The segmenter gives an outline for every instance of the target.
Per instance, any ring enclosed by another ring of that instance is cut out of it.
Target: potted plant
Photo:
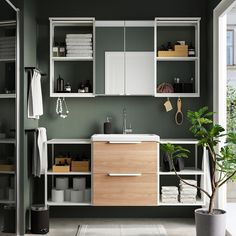
[[[234,151],[236,142],[236,133],[232,132],[226,133],[224,128],[218,124],[214,124],[212,119],[213,113],[208,111],[208,107],[204,107],[196,111],[188,111],[187,116],[192,125],[189,129],[198,140],[198,145],[206,147],[209,153],[210,172],[211,180],[211,191],[208,191],[200,186],[196,186],[189,183],[182,179],[174,167],[175,173],[183,183],[196,188],[206,195],[209,199],[209,205],[207,209],[202,208],[195,210],[195,219],[197,236],[225,236],[226,216],[226,212],[223,210],[214,208],[217,193],[219,188],[225,184],[229,180],[236,176],[236,155]],[[167,143],[167,144],[162,145],[162,150],[168,154],[173,162],[174,162],[176,158],[184,157],[188,157],[189,151],[183,147]],[[221,146],[219,151],[218,152],[219,146]]]

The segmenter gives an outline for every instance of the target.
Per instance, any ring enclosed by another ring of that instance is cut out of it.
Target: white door
[[[153,64],[154,53],[152,52],[126,52],[125,59],[125,72],[126,90],[125,88],[126,95],[154,95],[154,62]]]
[[[105,94],[108,95],[124,95],[125,78],[124,63],[124,52],[105,52]]]

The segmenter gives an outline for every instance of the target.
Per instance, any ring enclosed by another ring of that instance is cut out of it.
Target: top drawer
[[[154,142],[129,143],[120,143],[98,142],[92,142],[93,162],[93,173],[123,173],[127,174],[138,173],[157,173],[157,155],[158,143]]]

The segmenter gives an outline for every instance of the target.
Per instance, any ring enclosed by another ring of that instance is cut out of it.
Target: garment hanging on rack
[[[32,174],[36,177],[40,177],[42,173],[43,174],[44,174],[47,168],[47,142],[46,144],[47,139],[46,128],[41,127],[39,128],[38,128],[34,135],[34,144],[33,155],[32,170]]]
[[[39,71],[37,70],[33,70],[33,73],[31,74],[31,78],[29,90],[28,99],[28,118],[35,119],[39,119],[42,114],[43,116],[43,105],[42,98],[41,79],[41,75]]]

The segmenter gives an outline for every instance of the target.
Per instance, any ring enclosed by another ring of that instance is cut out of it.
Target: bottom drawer
[[[144,206],[157,205],[157,174],[143,174],[140,176],[110,176],[106,174],[93,174],[93,205],[114,206]]]

